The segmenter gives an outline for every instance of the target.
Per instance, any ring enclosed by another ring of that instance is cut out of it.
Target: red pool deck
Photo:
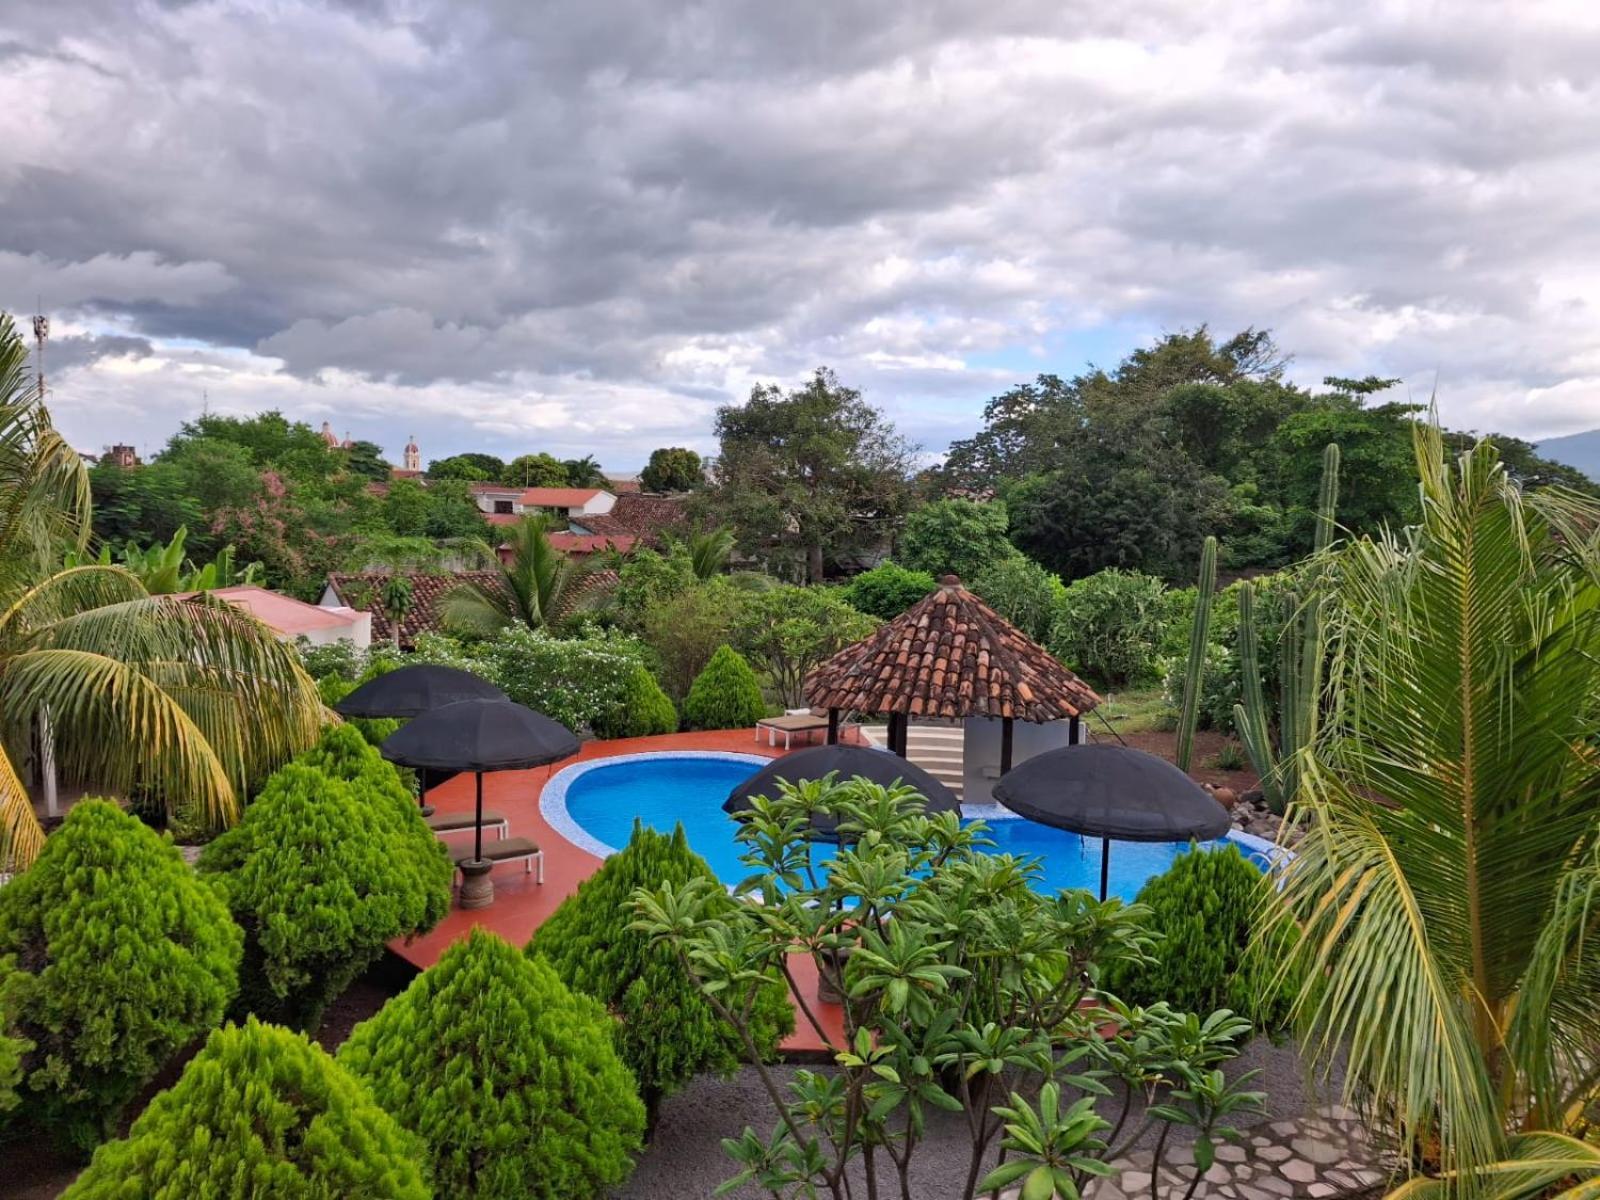
[[[477,925],[489,929],[520,948],[578,884],[596,871],[603,860],[575,846],[545,822],[539,813],[539,797],[546,782],[558,771],[577,762],[638,753],[664,751],[732,751],[779,758],[785,751],[756,742],[753,730],[699,732],[584,743],[578,756],[547,768],[484,775],[484,806],[507,815],[511,836],[530,837],[544,852],[544,882],[541,886],[518,862],[499,866],[492,873],[496,893],[491,907],[469,911],[455,907],[433,930],[415,939],[391,943],[391,950],[420,969],[430,967],[449,945]],[[806,993],[807,1002],[834,1044],[842,1044],[842,1017],[838,1006],[817,1001],[815,968],[808,956],[796,954],[789,962]],[[440,812],[469,811],[473,808],[473,776],[463,774],[429,791],[429,800]],[[814,1053],[829,1048],[803,1015],[797,1011],[795,1032],[784,1045],[785,1052]],[[448,840],[452,846],[463,845],[468,835],[452,835]]]

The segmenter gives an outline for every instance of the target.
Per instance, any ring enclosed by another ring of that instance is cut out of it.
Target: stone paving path
[[[1245,1130],[1242,1141],[1218,1145],[1216,1161],[1193,1192],[1194,1200],[1288,1200],[1301,1197],[1322,1200],[1349,1193],[1363,1192],[1383,1184],[1390,1175],[1356,1114],[1341,1105],[1320,1106],[1309,1119],[1273,1121]],[[1084,1191],[1084,1200],[1139,1200],[1150,1196],[1152,1151],[1144,1148],[1114,1162],[1120,1175],[1091,1183]],[[1165,1150],[1160,1182],[1160,1200],[1180,1200],[1192,1176],[1192,1149],[1184,1145]]]

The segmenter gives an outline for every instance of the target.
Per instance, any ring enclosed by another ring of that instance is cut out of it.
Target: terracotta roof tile
[[[941,718],[990,717],[1042,722],[1082,715],[1100,704],[1100,699],[1084,682],[949,575],[935,592],[861,641],[842,650],[816,668],[805,681],[804,697],[810,705],[876,715],[894,712]]]
[[[445,594],[462,582],[475,582],[487,588],[500,588],[505,585],[500,571],[482,570],[443,574],[416,572],[408,574],[412,584],[412,608],[403,619],[400,632],[402,645],[412,645],[419,634],[426,632],[445,633],[439,612],[440,602]],[[392,637],[389,621],[376,602],[387,573],[368,572],[363,574],[335,573],[328,575],[328,583],[347,606],[372,614],[371,635],[374,643],[389,641]],[[615,571],[599,570],[588,575],[589,588],[614,586],[619,580]]]

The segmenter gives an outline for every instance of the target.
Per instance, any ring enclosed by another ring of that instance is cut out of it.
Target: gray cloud
[[[1149,0],[1079,7],[1029,0],[760,5],[619,0],[451,5],[442,0],[254,6],[69,0],[0,14],[0,306],[27,311],[40,296],[62,330],[55,412],[68,431],[99,438],[110,421],[156,443],[204,398],[215,407],[280,407],[391,446],[415,432],[442,453],[501,438],[637,465],[661,441],[707,445],[711,409],[765,379],[793,380],[826,361],[934,448],[974,425],[987,395],[1033,373],[1112,359],[1140,336],[1192,324],[1274,326],[1304,379],[1377,370],[1439,395],[1448,421],[1535,435],[1600,425],[1600,353],[1594,338],[1600,245],[1589,199],[1600,171],[1592,117],[1600,75],[1600,23],[1586,5],[1456,4],[1449,21],[1403,0],[1270,6]]]

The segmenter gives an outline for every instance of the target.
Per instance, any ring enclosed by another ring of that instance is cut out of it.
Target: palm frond
[[[1563,1134],[1537,1133],[1512,1138],[1505,1158],[1481,1167],[1474,1172],[1474,1181],[1483,1200],[1595,1200],[1600,1197],[1600,1147]],[[1390,1192],[1385,1200],[1449,1200],[1461,1181],[1453,1175],[1439,1178],[1419,1177]]]
[[[0,747],[0,872],[23,868],[31,864],[43,846],[44,834],[35,814],[31,800],[8,755]]]
[[[238,817],[238,801],[226,766],[185,709],[138,668],[101,654],[71,649],[29,650],[11,657],[0,677],[0,710],[7,724],[29,720],[41,710],[48,711],[55,735],[58,761],[69,776],[86,778],[128,796],[146,796],[213,829],[224,828]]]

